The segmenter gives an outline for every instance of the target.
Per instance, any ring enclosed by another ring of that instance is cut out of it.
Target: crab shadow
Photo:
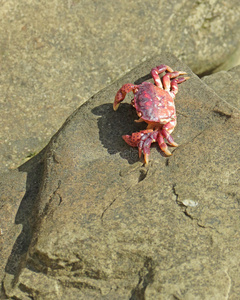
[[[113,105],[108,103],[96,107],[92,109],[92,113],[99,116],[98,121],[99,134],[99,138],[103,146],[107,149],[109,154],[111,155],[119,153],[122,158],[127,159],[130,164],[132,164],[139,161],[137,148],[130,147],[122,138],[122,135],[131,134],[135,132],[146,128],[146,123],[137,123],[133,121],[138,119],[135,109],[131,105],[126,103],[122,103],[117,111],[113,111]]]
[[[122,135],[130,135],[135,132],[145,129],[147,125],[145,122],[141,123],[137,123],[135,122],[138,118],[136,111],[132,106],[130,102],[133,97],[132,93],[127,95],[125,101],[128,103],[121,103],[117,111],[113,111],[113,103],[103,104],[92,109],[92,113],[95,115],[100,116],[98,119],[99,138],[104,147],[107,149],[109,154],[113,154],[120,153],[121,158],[127,159],[130,164],[132,164],[139,161],[138,153],[138,149],[130,146],[122,139]],[[149,73],[137,79],[134,84],[138,85],[146,81],[153,81],[150,73]],[[156,147],[153,144],[152,147]]]

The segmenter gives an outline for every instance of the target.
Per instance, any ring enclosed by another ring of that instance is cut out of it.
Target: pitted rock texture
[[[26,241],[26,253],[21,253],[21,259],[15,255],[14,250],[6,268],[3,289],[6,296],[11,299],[190,299],[237,299],[240,294],[239,241],[240,236],[239,195],[239,143],[240,121],[239,110],[217,95],[215,91],[204,83],[185,65],[168,53],[147,61],[110,86],[95,95],[71,115],[53,138],[42,155],[43,166],[40,173],[41,183],[33,186],[40,189],[32,208],[32,217],[35,221],[32,226],[31,242]],[[138,158],[137,151],[126,144],[120,137],[138,130],[145,125],[133,123],[137,116],[130,104],[131,94],[115,113],[112,104],[116,92],[125,82],[138,83],[144,80],[151,80],[149,74],[151,68],[162,63],[170,65],[173,69],[186,71],[192,79],[180,85],[176,100],[178,124],[172,136],[180,145],[169,158],[163,157],[157,147],[152,146],[149,167],[144,167]],[[22,171],[28,170],[29,181],[28,192],[31,191],[31,173],[41,162],[34,163],[37,157],[32,160],[32,169],[22,166]],[[32,202],[34,197],[28,197],[25,202]],[[15,263],[13,270],[7,267]],[[18,250],[18,239],[14,246]]]
[[[182,0],[162,1],[154,0],[150,2],[139,0],[134,1],[92,0],[44,1],[21,0],[23,1],[3,0],[1,4],[0,19],[0,63],[1,67],[0,78],[1,128],[0,171],[15,168],[34,155],[48,143],[51,137],[73,111],[95,93],[109,84],[143,61],[163,51],[170,51],[189,66],[196,74],[206,74],[218,68],[227,69],[239,63],[240,23],[240,8],[238,0],[204,0],[196,1]]]

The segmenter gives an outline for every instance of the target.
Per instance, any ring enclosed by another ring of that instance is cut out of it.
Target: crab
[[[177,123],[175,104],[174,99],[178,91],[178,85],[190,78],[188,77],[177,77],[180,75],[185,75],[188,73],[181,71],[174,71],[168,66],[163,64],[156,67],[151,70],[151,74],[154,80],[155,84],[148,82],[144,82],[139,85],[135,85],[130,83],[124,84],[118,91],[115,97],[113,108],[116,111],[121,103],[124,99],[127,93],[133,91],[134,97],[131,102],[132,106],[134,107],[139,118],[139,119],[134,122],[145,122],[148,124],[146,129],[141,131],[132,133],[132,135],[123,135],[122,137],[126,143],[133,147],[138,147],[139,157],[140,159],[143,151],[145,165],[147,165],[149,161],[150,149],[152,143],[157,142],[162,152],[167,156],[171,155],[167,145],[164,140],[165,138],[169,146],[175,147],[179,146],[173,139],[171,135]],[[158,75],[164,72],[166,73],[161,79]]]

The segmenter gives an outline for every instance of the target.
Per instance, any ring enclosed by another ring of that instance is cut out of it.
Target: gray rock
[[[26,299],[187,299],[237,299],[240,293],[239,284],[239,198],[239,134],[240,124],[239,111],[217,95],[215,91],[203,82],[185,65],[171,55],[165,54],[149,60],[94,96],[71,115],[50,142],[46,150],[20,169],[28,171],[25,203],[31,205],[31,211],[23,227],[32,228],[30,244],[26,236],[21,241],[23,250],[19,259],[14,250],[19,248],[19,240],[16,241],[7,265],[3,285],[4,291],[9,298]],[[112,103],[116,92],[123,83],[149,80],[149,69],[164,62],[177,70],[187,71],[191,79],[180,85],[176,101],[178,124],[173,136],[180,145],[169,158],[163,157],[157,147],[152,146],[149,167],[144,167],[137,157],[137,150],[129,147],[120,136],[138,130],[145,125],[133,123],[136,116],[133,108],[127,103],[131,98],[130,94],[117,112],[112,111]],[[41,184],[31,176],[37,167]],[[9,271],[11,264],[16,266]],[[45,166],[40,168],[42,160]]]
[[[239,110],[240,108],[240,96],[239,98],[240,92],[240,65],[234,68],[233,68],[227,72],[228,71],[223,71],[213,74],[210,76],[203,77],[202,80],[214,90],[217,94],[221,96],[221,98],[237,109]]]
[[[0,281],[2,282],[5,272],[7,272],[9,276],[13,276],[19,269],[21,267],[20,262],[26,254],[32,238],[32,234],[34,230],[35,219],[33,211],[39,190],[39,188],[41,181],[42,168],[43,164],[42,160],[43,150],[38,156],[26,163],[18,169],[7,173],[1,174],[0,179],[0,232]],[[7,299],[2,289],[0,292],[0,299]]]
[[[0,51],[1,67],[0,78],[1,120],[1,136],[2,146],[0,151],[1,171],[15,168],[40,151],[69,115],[81,104],[98,91],[147,59],[162,51],[170,51],[187,64],[198,74],[208,73],[217,68],[229,68],[239,63],[240,21],[239,0],[190,1],[186,0],[160,1],[111,1],[107,0],[95,1],[86,0],[78,1],[41,1],[37,3],[33,1],[17,1],[9,0],[2,3],[0,14],[1,25],[0,30]]]
[[[15,218],[22,199],[24,196],[25,192],[26,174],[21,174],[16,170],[4,176],[1,176],[0,188],[0,207],[1,211],[0,228],[1,235],[0,236],[1,241],[0,246],[0,280],[3,281],[4,271],[8,259],[11,254],[13,246],[22,229],[22,225],[17,221],[15,225]]]

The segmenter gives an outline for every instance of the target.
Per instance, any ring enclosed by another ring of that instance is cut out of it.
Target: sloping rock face
[[[240,60],[239,54],[240,34],[240,8],[238,0],[203,0],[199,1],[179,0],[165,1],[153,0],[149,2],[138,0],[132,1],[86,0],[50,1],[44,0],[40,1],[22,0],[16,4],[15,0],[1,1],[0,22],[0,60],[1,70],[0,75],[1,131],[0,171],[15,168],[44,147],[69,115],[90,97],[140,63],[162,51],[170,51],[189,66],[197,74],[208,73],[217,68],[227,69],[238,64]]]
[[[147,61],[110,86],[95,95],[69,117],[42,154],[43,168],[40,160],[32,162],[32,168],[38,168],[41,181],[31,178],[33,169],[22,166],[21,171],[28,170],[25,203],[33,204],[24,224],[25,232],[30,228],[28,236],[16,241],[7,263],[3,285],[3,290],[7,299],[197,299],[238,299],[240,292],[239,244],[240,232],[239,148],[240,116],[237,104],[218,96],[216,92],[193,74],[189,68],[171,55],[165,54]],[[124,83],[151,80],[149,74],[151,68],[162,63],[168,64],[176,70],[186,71],[192,79],[181,84],[176,99],[178,122],[173,137],[180,145],[169,158],[163,157],[157,147],[152,146],[149,166],[144,167],[137,154],[137,149],[130,148],[120,137],[143,128],[145,124],[133,123],[137,117],[134,110],[129,104],[132,95],[128,96],[117,112],[112,111],[112,103],[116,92]],[[232,74],[236,71],[236,77],[240,75],[238,67]],[[24,210],[18,209],[20,217]]]
[[[226,101],[235,108],[238,109],[240,108],[240,75],[240,66],[236,66],[227,72],[223,71],[213,74],[210,76],[203,77],[202,80],[214,90],[217,94],[221,96],[222,99]]]

